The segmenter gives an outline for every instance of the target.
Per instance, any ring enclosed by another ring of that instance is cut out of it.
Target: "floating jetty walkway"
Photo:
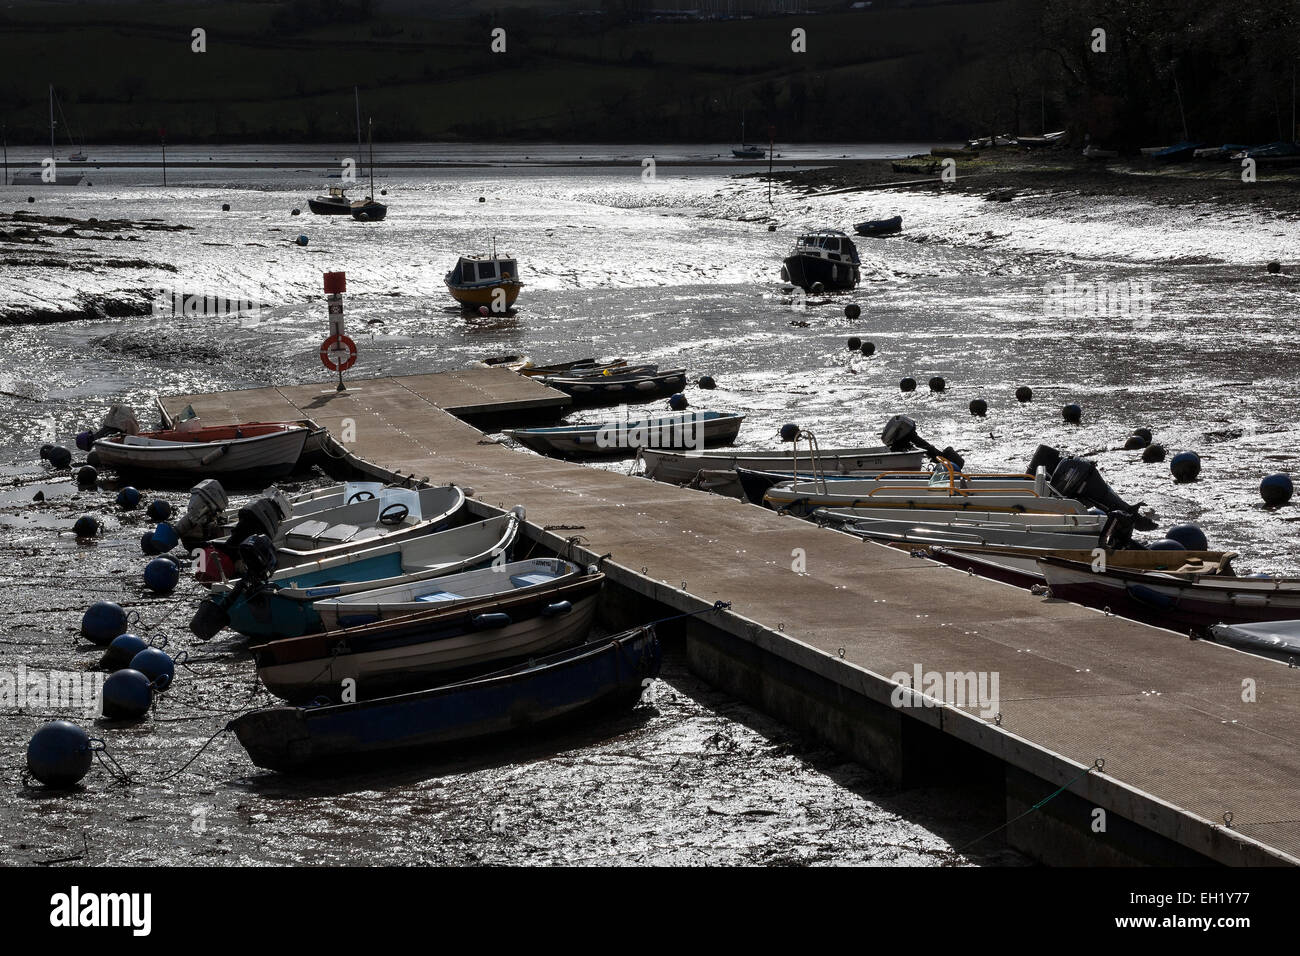
[[[168,397],[159,402],[170,415],[189,405],[208,423],[312,419],[330,429],[338,460],[374,477],[411,477],[473,488],[478,509],[525,505],[532,539],[584,562],[605,554],[612,596],[602,613],[618,626],[727,601],[731,608],[679,620],[691,668],[708,680],[904,785],[967,782],[1005,807],[1007,826],[995,837],[1043,862],[1063,864],[1295,864],[1300,862],[1300,669],[1004,586],[736,500],[513,450],[489,440],[467,421],[498,424],[560,414],[568,397],[506,369],[473,368],[446,373],[360,380],[338,394],[325,383]],[[982,715],[980,705],[896,706],[924,702],[891,678],[920,672],[997,672],[1000,712]]]

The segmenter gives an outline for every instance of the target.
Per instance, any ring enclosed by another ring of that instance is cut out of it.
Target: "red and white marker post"
[[[342,295],[346,290],[346,274],[342,272],[328,272],[323,274],[329,317],[329,335],[320,347],[320,357],[326,368],[338,372],[337,392],[346,391],[343,379],[343,371],[351,367],[357,361],[358,351],[355,342],[345,334]]]

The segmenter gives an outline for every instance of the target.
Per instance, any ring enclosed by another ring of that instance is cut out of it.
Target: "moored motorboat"
[[[1040,563],[1041,559],[1050,558],[1135,572],[1207,575],[1230,574],[1231,562],[1237,553],[1181,550],[1148,550],[1140,548],[1110,549],[1097,542],[1082,548],[1068,536],[1052,535],[1029,546],[975,546],[959,542],[949,544],[933,543],[922,545],[926,557],[955,568],[1024,588],[1046,584],[1046,578]]]
[[[406,584],[317,601],[315,606],[325,629],[347,628],[469,602],[519,593],[531,588],[553,587],[575,579],[584,572],[579,566],[557,558],[538,558],[495,565],[487,568]]]
[[[860,259],[854,242],[842,231],[826,229],[799,236],[792,251],[783,261],[782,279],[807,292],[841,291],[855,289],[860,279]]]
[[[530,377],[561,375],[566,373],[601,374],[609,371],[617,375],[617,370],[628,368],[628,363],[626,359],[619,358],[607,360],[598,360],[593,357],[546,365],[535,365],[528,363],[519,369],[520,374]]]
[[[1053,597],[1167,627],[1203,634],[1215,624],[1240,625],[1300,619],[1300,579],[1262,576],[1206,575],[1190,572],[1145,572],[1109,567],[1095,569],[1092,563],[1045,557],[1038,561]]]
[[[591,424],[505,430],[505,435],[536,451],[546,454],[589,456],[632,456],[641,448],[696,449],[733,442],[745,416],[713,411],[691,411],[632,420],[623,419]]]
[[[107,436],[95,441],[92,449],[101,465],[122,473],[163,480],[191,480],[214,477],[226,482],[274,479],[289,474],[298,463],[309,435],[309,428],[294,423],[248,423],[237,425],[203,426],[193,420],[174,429]]]
[[[531,588],[360,626],[260,644],[252,648],[260,679],[273,694],[294,703],[322,697],[339,701],[346,680],[358,700],[418,687],[488,666],[499,666],[570,646],[585,639],[591,627],[604,575],[595,571],[540,588]]]
[[[1300,620],[1282,620],[1265,623],[1232,625],[1218,624],[1209,627],[1210,636],[1215,640],[1236,647],[1256,652],[1287,657],[1300,657]]]
[[[322,625],[313,603],[321,599],[407,584],[489,565],[495,560],[507,560],[523,517],[518,513],[510,513],[446,530],[378,544],[278,569],[272,557],[270,567],[249,568],[246,578],[213,585],[211,594],[190,626],[200,638],[211,637],[212,625],[204,625],[204,619],[221,621],[243,635],[262,640],[319,632]]]
[[[834,526],[852,525],[865,520],[901,521],[910,524],[917,523],[960,530],[988,528],[1015,530],[1035,529],[1048,532],[1100,535],[1108,519],[1107,515],[1091,513],[1081,514],[983,512],[974,510],[904,508],[865,508],[819,509],[814,514],[815,519]]]
[[[327,193],[308,200],[308,207],[311,213],[318,215],[350,215],[352,211],[353,201],[346,197],[345,187],[329,187]]]
[[[686,370],[681,368],[661,370],[655,365],[630,367],[624,366],[587,370],[579,369],[563,373],[538,376],[537,380],[546,385],[564,392],[572,397],[577,404],[590,405],[605,403],[621,403],[651,400],[682,391],[686,384]]]
[[[476,742],[499,735],[544,726],[603,706],[628,705],[640,699],[645,682],[658,676],[662,651],[653,628],[638,628],[470,680],[423,691],[355,703],[300,708],[275,706],[241,715],[228,725],[256,765],[270,770],[291,771],[316,766],[345,769],[368,757],[385,757],[415,749]]]
[[[677,484],[688,484],[702,471],[735,471],[740,468],[766,472],[812,471],[814,464],[808,453],[783,450],[739,450],[732,452],[673,451],[647,448],[641,452],[645,476],[660,481]],[[817,452],[815,463],[818,471],[828,474],[846,474],[871,471],[914,470],[921,467],[927,458],[923,451],[895,452],[884,446],[832,449]]]

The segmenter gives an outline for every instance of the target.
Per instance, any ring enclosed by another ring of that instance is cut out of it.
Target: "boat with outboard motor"
[[[503,434],[540,453],[575,456],[631,457],[644,447],[679,449],[693,449],[731,443],[736,437],[746,416],[714,411],[689,411],[634,420],[620,419],[598,423],[504,430]]]
[[[796,468],[800,473],[814,474],[814,469],[827,474],[849,474],[867,472],[917,469],[927,460],[923,451],[896,452],[885,446],[869,447],[831,449],[816,452],[815,458],[808,452],[758,449],[729,452],[679,451],[645,448],[640,453],[645,477],[668,483],[685,484],[694,481],[701,471],[721,471],[735,473],[740,467],[756,471],[793,474]]]
[[[447,273],[444,280],[449,293],[464,309],[475,310],[485,308],[491,311],[503,313],[512,308],[524,285],[519,279],[518,260],[508,255],[497,255],[494,240],[492,254],[479,256],[461,256],[453,269]]]
[[[238,546],[245,577],[211,584],[211,592],[191,621],[191,630],[201,639],[208,639],[225,625],[251,638],[266,640],[318,632],[322,625],[313,603],[319,600],[412,583],[486,566],[496,560],[507,561],[524,516],[520,507],[509,513],[442,531],[433,531],[391,542],[384,542],[317,560],[309,560],[279,568],[277,550],[265,535],[254,535]]]
[[[100,465],[121,473],[159,480],[192,480],[213,477],[229,482],[260,481],[282,477],[292,472],[298,463],[310,433],[308,428],[296,423],[248,423],[232,425],[204,426],[196,418],[170,429],[104,436],[94,441],[91,450]]]

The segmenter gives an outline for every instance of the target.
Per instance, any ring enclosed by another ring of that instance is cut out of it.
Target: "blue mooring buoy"
[[[162,650],[152,647],[148,647],[134,655],[128,666],[144,674],[157,689],[161,691],[166,690],[170,685],[174,677],[175,669],[175,661]]]
[[[1199,455],[1193,451],[1184,451],[1175,455],[1170,462],[1170,470],[1177,482],[1190,482],[1196,480],[1201,470],[1201,461]]]
[[[1080,405],[1076,403],[1069,403],[1063,406],[1062,411],[1063,420],[1069,424],[1081,424],[1082,409]]]
[[[1286,503],[1292,498],[1294,490],[1292,479],[1286,473],[1277,473],[1266,476],[1261,482],[1259,489],[1260,494],[1265,503],[1271,506],[1278,506]]]
[[[861,314],[861,308],[855,303],[846,306],[844,312],[847,319],[852,320],[857,320]]]
[[[987,414],[988,408],[987,402],[982,399],[974,399],[969,404],[969,410],[972,415],[978,417],[983,417]]]
[[[84,430],[75,435],[75,445],[79,450],[87,452],[92,448],[95,440],[92,432],[88,430]]]
[[[93,759],[90,737],[84,729],[67,721],[57,720],[46,724],[37,730],[30,740],[27,749],[27,767],[32,776],[46,786],[54,788],[68,788],[79,782],[89,770]]]
[[[170,593],[177,585],[180,575],[180,567],[176,561],[168,557],[156,557],[146,565],[143,574],[144,583],[147,588],[155,593],[162,594]]]
[[[683,411],[688,407],[689,403],[685,395],[679,392],[669,396],[668,402],[669,408],[675,411]]]
[[[877,348],[871,341],[864,341],[861,345],[860,352],[863,356],[868,357],[873,356]]]
[[[902,379],[899,386],[901,391],[905,393],[910,393],[915,391],[916,387],[916,383],[915,379],[909,376]]]
[[[1208,540],[1203,531],[1195,524],[1185,523],[1170,528],[1166,535],[1166,538],[1180,542],[1186,549],[1191,550],[1203,551],[1208,550]]]
[[[1023,403],[1031,402],[1033,395],[1031,387],[1021,385],[1015,391],[1015,397],[1018,402]]]
[[[95,644],[102,646],[108,645],[116,636],[124,633],[127,625],[127,614],[120,605],[109,601],[96,601],[84,612],[81,627],[81,636]]]
[[[106,719],[138,719],[147,713],[153,701],[153,690],[150,678],[139,670],[127,667],[116,671],[105,680],[102,691],[102,714]]]
[[[847,348],[851,351],[858,351],[862,344],[862,340],[856,336],[848,337],[847,344]]]
[[[160,499],[155,499],[146,507],[146,515],[152,520],[156,522],[166,521],[171,516],[172,510],[171,506],[167,501]]]
[[[127,667],[136,654],[150,646],[144,639],[132,633],[123,633],[112,639],[100,661],[99,667],[111,671]]]
[[[698,380],[697,384],[700,389],[711,390],[716,389],[716,382],[712,376],[704,375]]]
[[[793,423],[786,423],[781,426],[778,433],[781,441],[786,442],[793,442],[797,441],[801,433],[799,426]]]
[[[1163,538],[1150,543],[1147,547],[1151,550],[1185,550],[1185,546],[1182,542],[1168,538]]]
[[[141,496],[139,490],[132,486],[125,486],[117,491],[116,502],[122,509],[132,509],[138,506],[140,501]]]
[[[1156,463],[1164,461],[1166,457],[1166,449],[1161,443],[1152,443],[1143,448],[1141,457],[1144,463]]]
[[[88,515],[83,515],[76,520],[73,527],[74,534],[79,538],[92,538],[98,535],[100,528],[100,523],[94,516]]]
[[[164,553],[176,547],[179,542],[178,536],[172,525],[164,521],[159,523],[152,532],[152,538],[156,546],[160,549],[157,553]]]
[[[944,392],[946,385],[945,379],[941,376],[932,376],[927,384],[932,393],[940,393]]]

